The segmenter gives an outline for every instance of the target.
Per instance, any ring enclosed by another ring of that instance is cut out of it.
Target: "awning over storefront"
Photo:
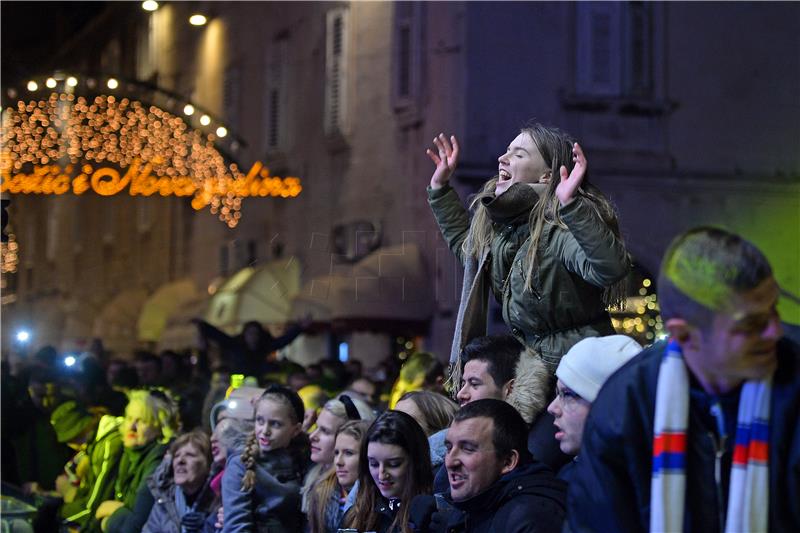
[[[314,322],[330,322],[335,329],[355,329],[393,331],[426,330],[434,309],[434,299],[431,279],[427,272],[419,248],[411,243],[378,249],[342,273],[313,279],[305,285],[293,303],[292,316],[296,319],[312,314]]]
[[[203,317],[209,304],[209,296],[202,294],[198,294],[198,298],[181,303],[167,319],[165,327],[158,341],[157,346],[157,351],[169,350],[180,351],[196,346],[198,333],[197,326],[191,322],[192,319]]]
[[[255,320],[265,325],[273,324],[281,325],[289,319],[292,301],[300,289],[300,266],[297,258],[291,258],[270,262],[258,267],[247,267],[241,270],[228,279],[211,298],[205,317],[208,322],[231,334],[239,333],[244,323]]]
[[[105,348],[112,351],[118,356],[127,357],[138,347],[137,336],[137,322],[142,308],[148,296],[147,290],[140,288],[123,290],[104,306],[94,321],[92,335],[101,339]]]
[[[137,325],[138,337],[139,341],[152,342],[159,341],[169,318],[179,308],[186,303],[198,300],[201,295],[193,281],[188,278],[164,284],[148,297],[142,308]]]

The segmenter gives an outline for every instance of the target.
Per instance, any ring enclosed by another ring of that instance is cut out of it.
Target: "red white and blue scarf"
[[[656,394],[653,453],[653,473],[651,483],[650,532],[671,532],[683,530],[685,499],[687,434],[689,415],[689,376],[680,347],[673,339],[665,351],[659,371]],[[729,533],[746,531],[759,532],[767,530],[769,484],[768,479],[769,427],[772,374],[762,381],[747,381],[743,387],[740,398],[725,531]]]

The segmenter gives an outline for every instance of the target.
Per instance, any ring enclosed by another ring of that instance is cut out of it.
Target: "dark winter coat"
[[[582,449],[569,477],[568,513],[570,529],[574,532],[596,531],[643,532],[649,530],[654,416],[657,379],[666,343],[662,342],[647,349],[627,363],[606,382],[593,404],[585,426]],[[800,389],[800,346],[786,338],[779,340],[777,350],[778,363],[773,380],[770,426],[769,467],[769,531],[800,531]],[[720,516],[727,508],[733,438],[721,447],[716,422],[710,411],[713,399],[690,377],[689,427],[687,432],[685,532],[720,532]],[[730,393],[718,397],[728,426],[727,434],[734,435],[741,386]],[[721,451],[721,484],[715,481],[716,449]]]
[[[535,460],[529,464],[520,466],[500,479],[482,493],[465,501],[455,502],[448,496],[444,499],[455,508],[447,520],[445,531],[449,533],[495,532],[514,533],[556,533],[561,531],[565,515],[566,484],[562,480],[556,479],[550,469]]]
[[[200,333],[204,338],[218,344],[225,357],[225,361],[232,373],[240,373],[250,376],[260,377],[271,368],[267,363],[266,359],[269,354],[286,346],[302,333],[303,329],[297,325],[289,327],[284,335],[274,338],[267,330],[261,329],[261,340],[257,349],[250,349],[244,340],[243,335],[231,336],[202,320],[197,320],[196,323]]]
[[[300,531],[302,522],[300,489],[303,479],[302,466],[295,463],[292,454],[286,449],[269,452],[258,460],[255,467],[256,479],[254,487],[249,491],[241,491],[242,479],[246,471],[239,454],[229,456],[223,477],[222,488],[224,511],[224,533],[242,533],[265,532],[276,533]]]
[[[525,281],[528,263],[526,258],[531,241],[528,219],[535,202],[528,204],[522,213],[509,214],[506,219],[492,216],[495,235],[490,246],[478,259],[464,256],[462,245],[468,234],[470,219],[455,190],[448,185],[438,189],[428,189],[428,200],[443,236],[452,250],[465,266],[464,282],[450,362],[456,362],[462,348],[473,338],[487,334],[488,300],[490,290],[502,307],[504,321],[516,338],[540,354],[553,374],[560,359],[575,343],[586,337],[610,335],[614,332],[603,298],[603,291],[624,277],[631,267],[626,248],[594,210],[588,200],[579,197],[558,212],[567,229],[546,223],[538,245],[538,263],[530,288]],[[487,209],[492,212],[490,203],[486,203]]]

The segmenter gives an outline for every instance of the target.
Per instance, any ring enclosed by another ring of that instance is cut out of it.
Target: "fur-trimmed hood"
[[[550,374],[545,363],[537,352],[527,347],[520,355],[520,359],[517,363],[513,388],[506,400],[511,405],[519,412],[526,423],[530,425],[547,406],[551,387]]]

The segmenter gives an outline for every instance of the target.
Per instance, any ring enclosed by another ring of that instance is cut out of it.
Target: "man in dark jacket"
[[[457,412],[446,437],[447,454],[445,460],[451,489],[444,499],[452,508],[448,510],[443,506],[433,517],[429,531],[464,532],[561,532],[565,511],[566,483],[557,479],[547,467],[532,458],[527,449],[528,427],[518,412],[506,402],[493,399],[471,401]]]
[[[570,478],[568,523],[573,532],[596,531],[628,532],[681,530],[687,532],[756,531],[800,531],[800,382],[800,346],[783,337],[776,305],[780,293],[767,260],[755,246],[738,236],[718,229],[700,228],[679,236],[665,253],[659,279],[658,292],[662,316],[672,338],[651,347],[622,367],[602,388],[587,419],[579,462]]]
[[[264,373],[280,370],[280,366],[273,360],[267,361],[273,352],[286,346],[292,342],[310,326],[311,318],[307,318],[298,323],[289,325],[285,334],[276,338],[257,321],[250,321],[244,324],[242,331],[238,336],[230,336],[207,322],[200,319],[194,319],[193,323],[197,326],[205,350],[209,341],[217,343],[222,351],[226,363],[233,373],[240,373],[261,379]]]

